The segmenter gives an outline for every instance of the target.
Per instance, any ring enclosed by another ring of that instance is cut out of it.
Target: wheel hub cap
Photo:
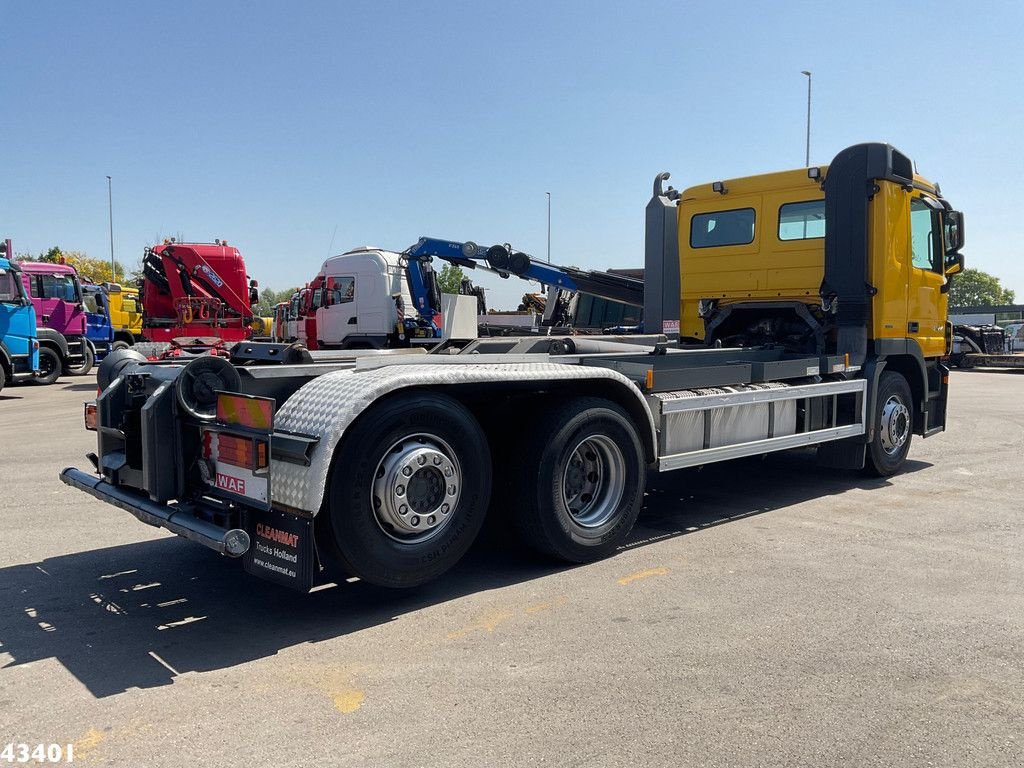
[[[909,435],[911,419],[909,410],[899,397],[894,395],[888,399],[883,407],[880,428],[880,438],[883,449],[886,453],[891,455],[897,453],[907,441]]]
[[[461,494],[461,473],[451,448],[435,436],[417,435],[402,440],[393,445],[378,465],[372,490],[372,502],[375,516],[379,526],[390,537],[403,543],[418,543],[438,534],[448,524]]]
[[[597,434],[581,441],[572,451],[562,477],[562,500],[577,525],[588,528],[597,527],[607,522],[616,512],[623,495],[625,479],[625,462],[620,449],[609,437]]]

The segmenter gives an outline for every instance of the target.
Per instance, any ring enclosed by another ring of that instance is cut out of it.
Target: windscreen
[[[76,304],[80,299],[78,283],[74,276],[69,274],[43,274],[38,276],[41,289],[41,298],[59,299]]]

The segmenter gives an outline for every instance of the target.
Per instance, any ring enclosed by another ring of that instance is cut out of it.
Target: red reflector
[[[253,468],[253,448],[251,439],[220,433],[218,433],[217,461],[226,463],[243,468]]]
[[[263,430],[268,430],[272,428],[274,403],[273,399],[226,393],[219,393],[217,400],[217,420],[223,423]]]

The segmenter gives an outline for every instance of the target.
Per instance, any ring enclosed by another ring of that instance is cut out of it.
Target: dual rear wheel
[[[442,574],[463,556],[479,533],[489,506],[506,515],[526,543],[539,552],[569,562],[585,562],[610,555],[626,538],[640,510],[645,475],[644,452],[629,417],[615,404],[598,398],[578,398],[545,411],[525,436],[500,463],[493,506],[491,452],[486,436],[473,414],[459,401],[434,391],[398,395],[375,406],[348,429],[331,471],[320,540],[325,552],[345,571],[373,584],[394,587],[416,586]]]

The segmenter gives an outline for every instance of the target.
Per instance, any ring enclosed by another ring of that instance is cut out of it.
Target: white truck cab
[[[398,297],[406,314],[415,312],[405,273],[398,253],[366,246],[327,259],[321,268],[318,283],[322,287],[314,289],[313,304],[315,308],[317,341],[320,348],[385,348],[395,333],[399,320]]]

